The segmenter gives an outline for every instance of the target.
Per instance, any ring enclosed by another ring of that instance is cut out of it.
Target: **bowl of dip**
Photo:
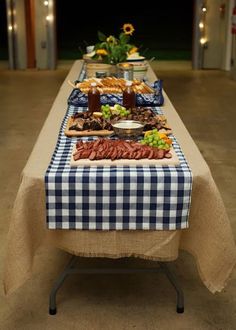
[[[130,120],[121,120],[119,121],[118,121],[112,125],[115,135],[116,135],[121,138],[135,138],[141,135],[143,131],[144,125],[144,124],[138,121]]]

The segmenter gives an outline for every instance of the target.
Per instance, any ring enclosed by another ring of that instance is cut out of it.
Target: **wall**
[[[9,65],[11,69],[25,69],[27,66],[26,55],[27,57],[26,40],[26,36],[25,15],[25,11],[24,0],[7,0],[6,3],[7,12],[8,32],[9,57]]]
[[[210,69],[217,69],[230,70],[230,59],[231,37],[230,29],[231,23],[231,6],[232,0],[207,0],[206,26],[206,30],[207,46],[203,52],[203,68]],[[221,13],[220,8],[223,4],[225,7]]]
[[[36,68],[41,69],[55,69],[56,65],[56,39],[55,28],[54,5],[54,0],[50,0],[46,1],[42,0],[34,0],[34,10],[33,14],[35,17],[35,45],[31,44],[28,47],[35,47]],[[25,0],[6,0],[8,32],[9,63],[10,69],[27,69],[27,44],[25,12]]]
[[[232,60],[231,75],[232,79],[236,80],[236,35],[233,36],[233,41],[232,56]]]
[[[56,45],[55,24],[54,5],[54,0],[49,0],[47,5],[44,4],[44,1],[35,0],[35,25],[36,59],[36,67],[40,69],[55,69],[56,65]]]
[[[35,0],[35,37],[36,63],[36,67],[42,69],[46,69],[47,67],[47,49],[48,45],[47,42],[47,38],[46,19],[45,18],[47,14],[47,8],[43,5],[43,1],[41,1]]]

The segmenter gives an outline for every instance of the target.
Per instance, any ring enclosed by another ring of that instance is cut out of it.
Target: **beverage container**
[[[101,110],[100,97],[100,93],[98,89],[97,90],[97,85],[94,81],[94,83],[91,83],[91,87],[88,93],[88,111],[91,112],[100,112]]]
[[[128,109],[133,108],[135,107],[136,103],[136,96],[134,91],[132,87],[132,81],[127,81],[126,83],[126,87],[123,92],[123,106]]]
[[[123,78],[127,80],[133,80],[133,65],[129,63],[119,63],[118,65],[117,63],[118,72],[118,76],[119,78]]]

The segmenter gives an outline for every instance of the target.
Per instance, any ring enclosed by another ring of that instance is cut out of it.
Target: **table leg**
[[[161,270],[167,277],[175,289],[177,294],[177,307],[176,309],[177,313],[184,313],[184,295],[180,285],[178,282],[177,278],[173,271],[169,269],[166,262],[158,262],[160,267],[150,268],[90,268],[75,268],[75,265],[77,257],[73,256],[70,260],[68,264],[60,275],[59,275],[54,284],[50,294],[49,305],[49,314],[54,316],[57,312],[56,303],[56,296],[57,292],[62,285],[64,281],[69,274],[119,274],[144,273],[152,272],[155,273]]]
[[[58,277],[54,283],[53,287],[50,294],[49,305],[49,313],[50,315],[54,315],[57,313],[56,302],[56,296],[57,292],[62,285],[67,276],[71,273],[71,268],[72,270],[74,266],[76,261],[76,256],[72,256],[68,264],[63,271]]]
[[[164,262],[159,262],[159,264],[161,268],[175,289],[177,294],[177,305],[176,309],[177,313],[184,313],[184,295],[181,287],[173,270],[170,270],[166,263]]]

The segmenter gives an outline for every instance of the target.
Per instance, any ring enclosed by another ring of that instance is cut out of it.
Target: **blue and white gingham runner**
[[[180,166],[128,166],[70,167],[70,161],[72,149],[78,138],[68,138],[63,134],[68,118],[76,112],[86,109],[69,106],[65,117],[62,123],[56,147],[45,176],[47,219],[48,229],[110,230],[172,230],[188,228],[188,218],[191,199],[192,181],[192,174],[178,143],[173,136],[173,146],[180,161]],[[161,108],[154,108],[157,113],[162,114]],[[83,140],[91,140],[91,137]]]

